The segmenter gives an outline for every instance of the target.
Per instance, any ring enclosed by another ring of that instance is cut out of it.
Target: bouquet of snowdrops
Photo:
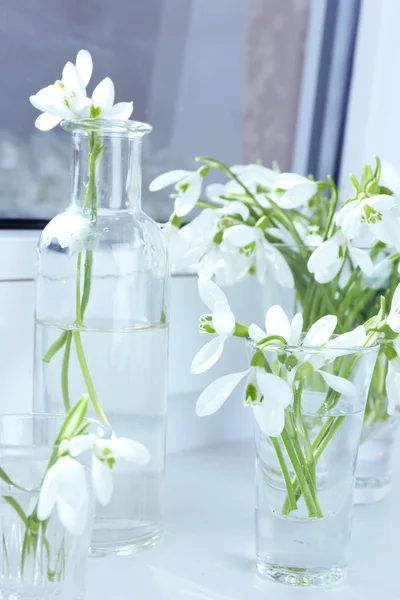
[[[382,183],[382,166],[378,157],[374,170],[369,164],[365,167],[360,181],[350,175],[353,191],[350,197],[339,202],[337,187],[330,176],[323,182],[291,173],[280,173],[277,167],[270,169],[258,164],[229,167],[212,158],[198,157],[201,167],[195,172],[177,170],[162,175],[151,183],[150,190],[155,191],[174,184],[175,209],[164,229],[169,241],[173,268],[181,270],[195,267],[201,277],[215,280],[220,286],[229,286],[249,275],[255,275],[262,284],[271,284],[274,279],[280,287],[294,289],[295,310],[300,307],[303,315],[303,327],[307,331],[316,320],[328,314],[337,316],[337,333],[343,333],[364,323],[378,312],[381,293],[395,305],[400,301],[393,295],[398,280],[400,240],[400,182],[391,168],[385,164],[385,181],[390,182],[390,188]],[[386,419],[396,403],[394,387],[386,384],[392,375],[392,365],[381,351],[375,369],[366,410],[365,422],[371,425]],[[202,195],[203,182],[210,172],[218,170],[228,177],[227,183],[207,185]],[[184,219],[196,207],[202,211],[185,225]],[[392,322],[393,331],[400,331],[400,322]]]

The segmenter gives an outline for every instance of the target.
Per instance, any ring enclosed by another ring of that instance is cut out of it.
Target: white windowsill
[[[397,576],[400,532],[398,513],[399,480],[395,482],[393,493],[385,501],[373,505],[356,507],[349,553],[349,567],[347,579],[341,584],[330,588],[301,590],[270,582],[257,575],[254,566],[254,450],[251,442],[238,442],[176,454],[168,458],[166,531],[164,539],[157,547],[136,556],[105,559],[90,559],[87,600],[131,600],[136,597],[145,600],[254,600],[297,600],[303,596],[310,600],[375,600],[379,598],[398,600],[399,596]]]

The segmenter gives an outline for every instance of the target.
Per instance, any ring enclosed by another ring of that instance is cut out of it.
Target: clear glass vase
[[[91,553],[97,555],[112,553],[127,554],[156,543],[163,531],[163,482],[164,478],[168,334],[168,298],[169,276],[166,243],[158,225],[141,210],[141,146],[143,136],[151,130],[150,126],[138,122],[89,119],[64,122],[63,127],[72,134],[72,162],[71,201],[66,211],[58,215],[46,226],[39,240],[37,258],[35,371],[35,410],[49,412],[66,411],[84,391],[90,395],[92,414],[101,420],[108,421],[117,436],[131,438],[145,444],[151,455],[150,462],[141,467],[134,465],[118,467],[114,479],[115,492],[109,506],[97,510]]]
[[[86,525],[80,535],[72,535],[61,523],[55,509],[46,522],[37,521],[36,511],[42,479],[50,459],[55,449],[54,443],[64,421],[63,417],[53,415],[17,414],[0,416],[0,539],[0,596],[1,600],[83,600],[84,594],[87,558],[94,519],[95,503],[93,492],[89,484],[89,472],[87,479],[89,494],[89,503]]]
[[[391,490],[391,483],[392,453],[398,422],[398,414],[389,416],[387,412],[388,402],[385,383],[388,367],[388,361],[382,349],[379,353],[373,373],[367,401],[360,446],[357,460],[355,500],[356,504],[364,504],[377,502],[385,498]]]
[[[259,573],[282,583],[303,586],[319,586],[332,584],[342,580],[346,570],[346,554],[352,521],[356,458],[360,440],[365,406],[373,367],[379,347],[346,349],[280,347],[263,352],[272,373],[277,373],[293,389],[293,403],[285,408],[283,432],[277,437],[268,437],[256,422],[256,565]],[[340,376],[342,393],[337,391],[338,381],[334,376]],[[275,402],[273,390],[271,399],[265,397],[262,402]]]

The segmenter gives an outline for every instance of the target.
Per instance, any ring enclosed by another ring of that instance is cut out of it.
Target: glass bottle
[[[71,201],[66,211],[56,216],[45,228],[39,240],[37,254],[34,409],[39,412],[67,412],[84,392],[90,396],[93,417],[109,422],[117,437],[130,438],[145,444],[150,454],[150,461],[140,466],[128,460],[120,460],[113,473],[114,493],[109,505],[96,511],[96,521],[91,547],[92,554],[127,554],[157,542],[162,533],[166,414],[168,332],[168,298],[169,276],[166,243],[158,225],[141,210],[141,148],[143,136],[151,131],[151,126],[140,122],[88,119],[62,122],[63,128],[72,134],[72,158]]]

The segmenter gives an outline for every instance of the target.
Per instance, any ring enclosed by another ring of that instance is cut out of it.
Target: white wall
[[[352,82],[341,169],[341,184],[347,184],[349,172],[353,172],[356,176],[360,174],[365,163],[373,161],[373,155],[378,154],[381,158],[393,163],[400,169],[400,61],[400,37],[399,33],[400,13],[400,0],[363,0],[362,5],[357,40]]]

